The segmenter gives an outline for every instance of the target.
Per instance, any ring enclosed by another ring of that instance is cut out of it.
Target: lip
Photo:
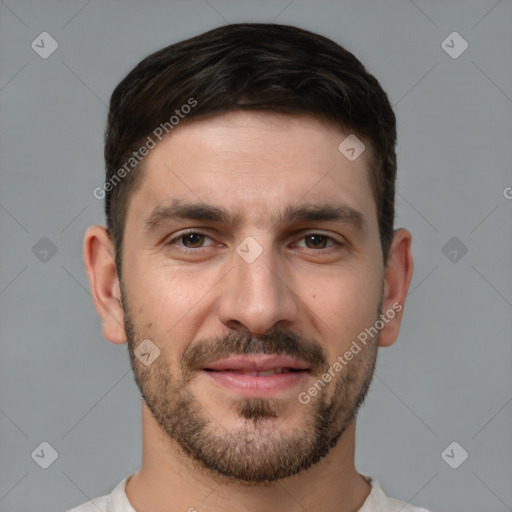
[[[289,356],[284,355],[262,354],[249,354],[245,355],[235,355],[209,364],[202,369],[221,371],[234,370],[262,372],[271,370],[277,368],[289,368],[293,370],[308,370],[309,366],[304,362]]]
[[[234,356],[211,363],[202,369],[202,373],[215,384],[245,397],[269,397],[297,387],[309,374],[309,366],[304,362],[286,355],[253,354],[242,356]],[[257,375],[245,374],[239,372],[266,372],[277,368],[288,368],[294,371],[269,375]]]

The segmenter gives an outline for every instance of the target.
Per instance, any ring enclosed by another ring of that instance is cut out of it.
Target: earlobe
[[[408,230],[402,228],[395,231],[385,271],[385,277],[382,301],[382,312],[383,320],[385,325],[380,332],[379,343],[380,346],[390,346],[395,342],[398,336],[403,314],[404,305],[411,281],[413,270],[413,260],[411,248],[412,236]]]
[[[125,343],[127,339],[124,327],[124,314],[122,305],[119,281],[115,261],[115,253],[113,245],[107,231],[104,227],[96,225],[88,228],[84,236],[83,253],[84,262],[89,281],[94,304],[103,324],[102,330],[105,338],[112,343],[120,344]]]

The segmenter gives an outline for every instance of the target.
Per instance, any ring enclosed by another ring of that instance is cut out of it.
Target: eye
[[[325,249],[332,246],[337,245],[343,245],[341,243],[326,235],[321,234],[317,233],[308,234],[301,239],[305,241],[305,247],[309,249]]]
[[[183,232],[177,236],[166,242],[166,245],[175,245],[178,241],[178,245],[184,248],[189,249],[199,249],[205,247],[205,240],[211,240],[211,238],[204,234],[194,231],[189,231],[187,232]]]

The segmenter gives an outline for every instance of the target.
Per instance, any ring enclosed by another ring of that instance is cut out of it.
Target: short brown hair
[[[111,97],[105,136],[105,161],[106,165],[105,210],[108,230],[115,246],[117,267],[120,274],[123,237],[128,201],[140,180],[139,161],[133,157],[160,127],[169,133],[175,124],[171,118],[182,108],[186,116],[180,116],[177,123],[238,110],[254,110],[313,116],[357,135],[369,144],[372,155],[369,178],[376,204],[383,258],[385,264],[393,236],[396,166],[396,120],[388,98],[375,77],[371,75],[354,55],[330,39],[297,27],[275,24],[243,23],[223,26],[164,48],[146,57],[118,84]]]

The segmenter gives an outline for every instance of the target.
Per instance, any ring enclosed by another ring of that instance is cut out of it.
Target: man
[[[390,346],[397,338],[413,267],[410,232],[394,228],[396,120],[384,90],[353,55],[327,38],[293,27],[268,24],[238,24],[221,27],[152,54],[137,65],[116,88],[111,99],[105,146],[107,176],[104,186],[93,191],[96,197],[105,197],[107,228],[92,226],[85,235],[84,258],[93,296],[107,341],[119,344],[127,342],[135,378],[142,396],[143,457],[141,470],[123,480],[112,493],[76,508],[72,512],[269,511],[408,512],[424,510],[386,496],[375,479],[359,474],[354,467],[355,416],[368,391],[379,347]]]

